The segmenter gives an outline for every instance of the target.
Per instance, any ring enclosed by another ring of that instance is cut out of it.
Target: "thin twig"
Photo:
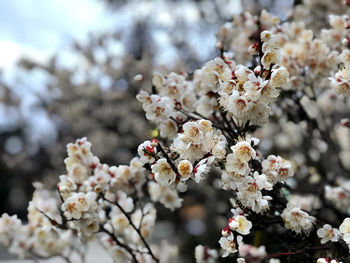
[[[114,234],[109,232],[109,231],[102,226],[100,227],[101,231],[102,232],[103,232],[109,235],[113,240],[114,241],[115,241],[117,245],[123,248],[132,256],[133,260],[133,262],[137,263],[138,262],[136,257],[135,254],[134,254],[132,249],[126,245],[120,242]]]
[[[161,145],[159,141],[157,148],[164,156],[169,164],[170,164],[171,167],[176,174],[177,175],[179,174],[178,170],[174,163],[173,163],[168,155],[165,151],[163,147]]]
[[[328,246],[324,246],[310,247],[306,248],[295,251],[287,252],[282,252],[271,254],[268,255],[267,258],[273,258],[281,256],[288,256],[301,254],[307,252],[305,251],[314,250],[327,250],[332,248],[331,246],[327,245]]]
[[[152,251],[148,243],[143,236],[140,229],[136,227],[134,223],[132,221],[129,214],[122,208],[118,202],[112,202],[109,200],[105,198],[102,198],[106,201],[114,205],[116,205],[128,220],[130,225],[131,225],[138,234],[140,237],[145,246],[148,251],[148,252],[151,256],[156,262],[159,262],[159,259],[155,257],[155,256]]]

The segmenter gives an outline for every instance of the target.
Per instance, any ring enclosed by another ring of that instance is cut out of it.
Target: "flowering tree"
[[[350,58],[347,16],[330,16],[331,28],[316,32],[306,28],[302,22],[288,21],[281,24],[279,20],[264,10],[258,17],[247,13],[235,16],[232,23],[228,23],[219,29],[217,46],[221,54],[191,74],[171,73],[166,76],[154,75],[152,93],[141,90],[136,98],[141,103],[147,119],[157,126],[160,135],[139,145],[138,156],[131,160],[129,165],[110,166],[101,162],[91,151],[91,144],[85,137],[67,145],[68,156],[64,162],[68,173],[60,176],[57,191],[51,192],[38,183],[28,210],[28,223],[24,224],[15,216],[3,214],[0,220],[0,240],[14,253],[22,257],[45,258],[60,257],[69,263],[74,253],[84,259],[83,244],[93,239],[99,239],[115,262],[178,262],[183,259],[176,246],[170,242],[154,242],[151,234],[156,225],[156,208],[174,211],[186,206],[186,200],[199,192],[217,202],[230,203],[230,209],[221,213],[226,219],[206,232],[216,231],[217,226],[223,229],[213,244],[197,244],[194,253],[197,262],[216,262],[228,257],[239,262],[280,262],[287,259],[291,262],[350,262],[350,220],[347,216],[350,208],[350,187],[346,175],[349,171],[349,126],[350,66]],[[263,143],[267,136],[264,130],[271,115],[271,124],[282,128],[275,133],[281,134],[286,125],[294,128],[290,141],[304,142],[305,151],[300,153],[298,149],[281,150],[282,140],[277,140],[269,148]],[[135,81],[143,82],[143,77],[137,74]],[[218,210],[213,208],[209,216],[214,217]],[[278,152],[282,152],[291,159],[285,160]],[[262,142],[258,139],[260,133]]]

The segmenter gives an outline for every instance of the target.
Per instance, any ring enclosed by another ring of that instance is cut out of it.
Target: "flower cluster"
[[[0,218],[0,243],[9,247],[10,252],[22,258],[37,256],[42,257],[52,257],[59,256],[65,253],[72,244],[71,238],[73,234],[71,230],[59,229],[57,220],[60,218],[57,208],[57,200],[51,196],[49,191],[42,189],[42,185],[38,183],[35,184],[36,189],[33,196],[33,200],[29,203],[28,210],[28,223],[24,224],[16,215],[10,216],[5,213]],[[50,215],[50,218],[46,215]]]
[[[350,50],[345,50],[340,54],[339,59],[343,64],[343,69],[340,70],[336,73],[334,78],[332,78],[332,86],[333,86],[336,93],[340,95],[344,95],[345,97],[349,97],[350,95]]]
[[[303,211],[292,203],[288,203],[287,207],[284,209],[282,214],[281,215],[282,218],[285,223],[285,227],[288,229],[292,230],[298,234],[305,233],[310,233],[313,227],[314,221],[315,223],[315,218],[304,211]]]
[[[247,12],[242,14],[238,14],[233,16],[233,22],[224,24],[219,30],[217,46],[222,48],[225,50],[229,50],[233,52],[235,59],[238,63],[245,64],[252,60],[252,52],[250,52],[252,48],[250,48],[254,43],[253,39],[256,37],[256,33],[259,29],[259,27],[267,30],[273,26],[279,25],[280,20],[276,17],[271,15],[265,9],[261,13],[260,17],[255,16]]]
[[[250,232],[251,227],[252,229],[252,224],[249,220],[248,221],[244,215],[243,211],[239,209],[232,209],[231,212],[233,213],[233,217],[229,219],[227,226],[222,230],[222,236],[219,241],[220,245],[223,250],[223,257],[227,257],[229,254],[238,252],[237,251],[238,245],[240,246],[242,239],[242,237],[238,235],[236,238],[234,235],[234,231],[242,235],[248,235]]]
[[[201,231],[206,214],[199,209],[192,212],[188,204],[195,202],[192,194],[196,191],[210,200],[221,198],[214,210],[219,214],[212,225],[223,227],[219,242],[222,258],[235,254],[238,263],[266,261],[280,263],[279,257],[299,255],[314,258],[313,251],[322,250],[327,251],[332,243],[341,243],[339,255],[349,253],[345,244],[350,247],[350,218],[339,218],[349,212],[349,182],[344,179],[324,181],[343,171],[348,159],[346,154],[333,156],[329,163],[337,163],[336,170],[327,171],[328,150],[350,151],[349,145],[345,141],[340,148],[332,139],[342,142],[347,127],[346,117],[328,134],[327,127],[334,116],[327,109],[348,95],[350,52],[335,44],[332,38],[345,37],[344,28],[347,21],[331,16],[331,29],[317,36],[301,22],[290,21],[280,24],[279,19],[262,10],[260,17],[247,13],[240,15],[220,29],[217,46],[221,54],[190,75],[172,72],[166,76],[155,75],[151,93],[141,89],[137,97],[145,112],[146,118],[156,125],[156,138],[142,142],[137,149],[138,156],[132,159],[129,165],[114,166],[103,163],[91,151],[91,144],[85,137],[67,145],[66,174],[59,176],[57,200],[38,187],[28,209],[29,225],[24,225],[15,217],[4,214],[0,220],[0,240],[21,256],[36,254],[42,256],[66,255],[75,233],[83,243],[98,237],[115,262],[179,262],[177,248],[164,242],[148,244],[156,225],[158,203],[171,211],[180,210],[179,217],[190,222],[185,227],[196,233]],[[275,136],[277,143],[262,139],[264,131],[256,130],[266,123],[271,115],[278,120],[269,126],[273,135],[276,131],[275,126],[281,125],[286,137]],[[208,247],[210,246],[196,245],[194,256],[197,262],[215,262],[220,253]],[[289,252],[267,253],[273,247],[260,245],[259,234],[274,238]],[[323,205],[335,213],[338,221],[344,220],[337,230],[318,212]],[[312,193],[305,195],[307,189],[300,182],[318,185],[325,196],[319,197]],[[310,246],[316,233],[324,247],[300,247],[300,234]],[[305,155],[288,151],[289,145],[303,145],[308,148]],[[224,221],[224,210],[229,200],[232,207],[230,219]],[[340,60],[345,66],[336,73],[338,53],[342,50]],[[337,96],[326,86],[332,82],[335,92],[345,96]],[[349,104],[346,100],[337,106],[342,110]],[[310,134],[310,140],[299,139],[306,134]],[[328,114],[328,119],[322,123],[322,114]],[[317,79],[320,83],[317,88],[313,86]],[[322,227],[315,230],[316,223]],[[320,258],[318,262],[330,261]],[[272,151],[285,150],[276,154]],[[327,32],[332,35],[326,39]],[[329,81],[334,72],[335,77]],[[175,212],[174,221],[178,219]]]
[[[292,168],[292,166],[290,162],[286,160],[279,156],[270,155],[267,159],[262,162],[262,171],[266,174],[267,178],[270,183],[274,184],[279,181],[282,182],[286,182],[289,178],[293,176],[294,172]]]
[[[220,94],[220,105],[231,114],[235,122],[239,125],[245,124],[249,120],[251,124],[261,125],[266,123],[270,112],[270,108],[269,105],[279,94],[278,88],[285,84],[288,78],[288,72],[285,68],[278,65],[278,51],[276,51],[274,46],[270,47],[267,45],[265,49],[270,48],[273,50],[266,50],[266,54],[262,57],[262,63],[265,68],[258,67],[252,70],[242,65],[237,65],[232,72],[232,77],[228,80],[224,81],[220,81],[219,96]],[[262,36],[268,39],[267,35],[271,36],[270,32],[263,32]],[[263,46],[270,42],[264,42]]]
[[[323,227],[317,230],[317,234],[320,239],[321,237],[320,243],[321,241],[321,244],[327,243],[329,241],[336,242],[338,241],[340,236],[340,232],[339,230],[334,228],[330,225],[329,224],[325,224]]]

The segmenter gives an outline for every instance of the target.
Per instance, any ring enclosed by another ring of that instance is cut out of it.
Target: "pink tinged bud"
[[[227,237],[231,234],[231,230],[228,224],[223,230],[222,228],[222,233],[221,233],[223,237]]]
[[[158,146],[159,141],[155,138],[154,137],[151,141],[151,146],[156,147]]]
[[[255,43],[254,44],[250,46],[248,50],[249,54],[253,55],[257,55],[259,52],[259,43],[257,42]]]
[[[149,146],[145,146],[144,148],[148,153],[153,154],[155,153],[154,148],[154,147]]]

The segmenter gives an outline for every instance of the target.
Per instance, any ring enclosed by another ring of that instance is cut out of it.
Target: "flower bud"
[[[231,234],[231,230],[228,224],[223,230],[222,228],[222,234],[221,232],[222,236],[227,237]]]

